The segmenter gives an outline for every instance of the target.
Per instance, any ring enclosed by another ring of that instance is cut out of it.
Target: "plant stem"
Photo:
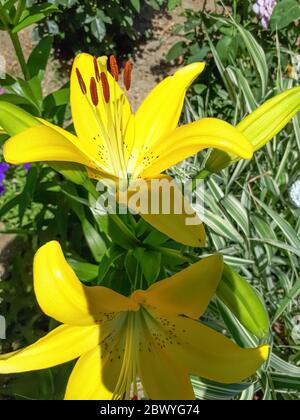
[[[0,5],[0,19],[9,35],[11,40],[22,71],[25,80],[29,80],[30,79],[30,75],[25,58],[24,57],[21,45],[19,39],[18,34],[16,33],[12,33],[12,24],[5,10],[1,4]],[[17,14],[21,13],[24,8],[24,2],[25,1],[21,0],[18,5]]]
[[[11,40],[13,44],[22,72],[26,81],[30,80],[30,74],[28,68],[22,49],[19,39],[18,34],[14,33],[12,33],[10,29],[8,32]]]
[[[237,0],[234,0],[234,4],[233,8],[234,12],[234,19],[236,22],[237,14]]]

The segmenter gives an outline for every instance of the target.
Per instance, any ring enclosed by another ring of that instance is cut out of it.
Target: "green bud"
[[[216,293],[221,300],[232,312],[244,327],[260,339],[264,339],[267,335],[269,331],[269,321],[268,314],[265,307],[254,288],[241,276],[226,264],[225,263],[224,268],[223,276]]]
[[[231,161],[231,156],[225,152],[220,150],[214,149],[206,162],[205,166],[205,170],[210,172],[211,173],[215,173],[220,171],[230,165]]]
[[[12,136],[16,135],[29,128],[36,126],[41,125],[41,122],[30,114],[19,107],[8,102],[2,101],[0,99],[0,125],[6,133]]]
[[[255,152],[263,147],[278,134],[297,113],[300,109],[300,87],[298,86],[287,90],[282,93],[275,96],[264,103],[240,122],[236,127],[249,141],[252,145]],[[206,163],[205,170],[212,172],[217,172],[232,164],[238,160],[237,156],[227,154],[222,151],[214,149]]]

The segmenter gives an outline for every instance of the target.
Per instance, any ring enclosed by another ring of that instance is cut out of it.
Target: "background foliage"
[[[193,379],[197,397],[207,399],[300,399],[300,310],[299,306],[300,284],[299,267],[300,245],[300,209],[293,207],[289,199],[289,187],[299,176],[300,132],[298,115],[283,132],[249,162],[241,162],[206,179],[205,198],[206,207],[205,218],[209,239],[208,247],[201,251],[189,249],[173,242],[141,220],[128,215],[119,220],[100,216],[90,211],[95,197],[83,186],[74,184],[45,164],[35,164],[27,171],[23,168],[10,168],[5,181],[6,193],[0,199],[0,215],[7,232],[17,233],[21,241],[1,283],[1,313],[8,314],[8,340],[1,342],[2,351],[13,350],[33,341],[54,327],[54,323],[42,315],[33,297],[32,284],[32,256],[42,243],[56,238],[61,242],[69,261],[82,280],[88,284],[103,284],[127,294],[138,284],[144,287],[178,270],[199,257],[217,251],[223,254],[226,262],[240,271],[258,291],[268,311],[271,324],[270,338],[272,353],[269,363],[249,382],[227,386]],[[216,116],[235,124],[268,98],[299,83],[299,16],[292,0],[280,0],[275,10],[268,30],[263,30],[248,1],[225,4],[231,9],[210,12],[185,10],[185,22],[174,29],[182,38],[169,51],[166,58],[169,62],[191,62],[205,59],[208,67],[200,80],[196,82],[186,103],[182,121],[189,122],[204,116]],[[153,12],[164,6],[175,7],[178,2],[112,1],[100,9],[92,6],[99,2],[71,1],[32,4],[30,9],[18,15],[18,2],[2,2],[11,8],[12,21],[6,29],[13,34],[28,24],[39,23],[38,30],[41,39],[29,58],[23,79],[10,76],[0,82],[7,92],[0,97],[21,106],[36,116],[42,116],[57,124],[68,125],[70,120],[68,84],[44,98],[42,92],[42,81],[54,40],[55,52],[62,50],[67,58],[79,50],[99,51],[99,40],[103,52],[115,51],[121,54],[133,50],[141,35],[134,25],[145,10]],[[46,371],[0,378],[2,398],[61,399],[71,364]],[[215,298],[203,320],[218,330],[225,330],[242,346],[254,346],[259,340],[244,329],[224,304]],[[210,150],[173,168],[172,173],[181,180],[200,177]],[[78,31],[82,27],[85,35],[77,39],[72,36],[72,51],[65,48],[71,34]],[[117,43],[120,34],[128,40],[125,50]],[[7,136],[1,135],[0,142],[4,142]]]

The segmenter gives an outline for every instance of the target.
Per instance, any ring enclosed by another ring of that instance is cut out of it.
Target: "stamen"
[[[87,92],[86,86],[82,76],[78,68],[76,68],[76,72],[78,80],[81,90],[83,94],[86,94]]]
[[[116,82],[119,78],[119,70],[118,66],[117,61],[114,55],[112,55],[109,57],[110,69],[112,74]]]
[[[97,59],[98,58],[94,57],[94,64],[95,74],[97,82],[100,82],[100,73]]]
[[[96,81],[94,77],[92,77],[90,83],[90,93],[93,105],[96,107],[98,106],[99,100],[98,96],[97,87]]]
[[[103,92],[104,98],[107,104],[108,102],[109,104],[110,96],[110,89],[106,74],[103,71],[101,74],[101,80]]]
[[[126,88],[127,91],[129,91],[131,86],[131,81],[132,69],[132,65],[131,61],[127,61],[125,64],[124,71],[124,84]]]

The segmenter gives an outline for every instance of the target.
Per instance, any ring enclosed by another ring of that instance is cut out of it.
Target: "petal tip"
[[[53,240],[53,241],[48,242],[40,247],[37,251],[34,258],[36,264],[37,259],[44,256],[48,259],[51,254],[53,255],[53,253],[58,254],[58,253],[61,254],[62,252],[61,246],[58,241]]]
[[[269,357],[270,347],[269,345],[261,345],[263,346],[259,347],[259,351],[260,355],[264,362],[267,361]]]
[[[4,160],[8,163],[16,165],[19,164],[26,163],[17,158],[16,153],[16,149],[14,146],[14,144],[13,137],[12,137],[4,143],[3,148],[3,154]]]

